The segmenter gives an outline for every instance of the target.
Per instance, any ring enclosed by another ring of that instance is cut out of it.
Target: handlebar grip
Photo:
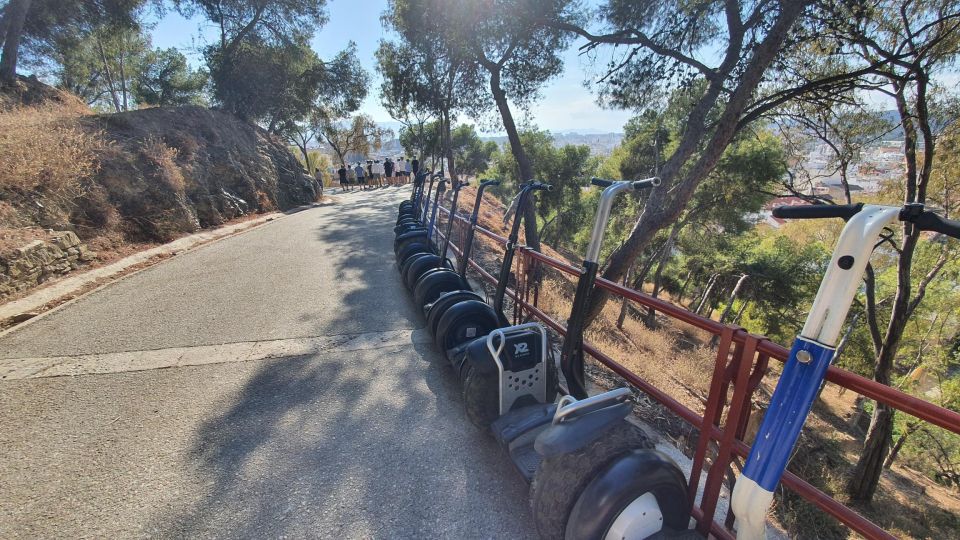
[[[656,187],[661,185],[663,183],[659,177],[652,177],[643,180],[633,181],[632,186],[634,190],[638,190]]]
[[[925,211],[911,222],[921,230],[937,232],[955,238],[960,238],[960,221],[952,220],[942,217],[930,211]]]
[[[614,182],[610,180],[607,180],[596,177],[592,177],[590,181],[591,184],[596,186],[603,187],[607,187],[613,184]]]
[[[481,182],[480,187],[493,186],[498,186],[502,183],[501,182],[500,180],[492,179],[490,180],[485,180]]]
[[[533,184],[532,189],[548,191],[548,192],[553,190],[553,186],[549,184],[541,183],[537,182]]]
[[[783,219],[809,219],[832,218],[842,218],[846,220],[850,218],[862,210],[863,203],[859,203],[848,205],[813,205],[781,206],[773,208],[772,216]]]

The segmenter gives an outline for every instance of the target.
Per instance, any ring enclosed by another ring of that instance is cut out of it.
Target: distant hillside
[[[590,148],[591,154],[603,156],[608,155],[623,141],[624,133],[587,133],[569,132],[567,133],[551,133],[553,137],[555,147],[561,147],[567,145],[584,145]],[[508,140],[506,136],[496,136],[492,137],[481,137],[482,140],[495,142],[502,147],[508,144]]]

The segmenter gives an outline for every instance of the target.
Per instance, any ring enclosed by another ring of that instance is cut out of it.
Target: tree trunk
[[[8,3],[0,12],[0,49],[5,42],[7,28],[8,28],[10,19],[9,14]]]
[[[623,325],[628,311],[629,301],[625,296],[622,301],[621,306],[616,325],[619,330],[623,330]],[[630,278],[634,270],[635,264],[634,263],[628,270],[624,277],[623,284],[624,286],[628,286]]]
[[[748,300],[744,300],[741,306],[736,315],[729,323],[734,325],[738,324],[745,310],[748,305]]]
[[[694,312],[699,315],[707,304],[707,302],[720,275],[719,274],[715,274],[711,276],[706,287]]]
[[[911,278],[912,262],[920,233],[910,224],[905,222],[902,226],[902,237],[897,264],[897,286],[885,335],[875,361],[874,380],[888,386],[902,336],[911,313],[922,298],[924,287],[920,286],[916,298],[911,299]],[[876,489],[892,437],[894,410],[877,402],[864,444],[863,450],[848,485],[848,495],[854,500],[871,502]],[[904,132],[904,141],[906,169],[906,185],[905,202],[924,202],[924,194],[929,174],[929,162],[932,158],[927,154],[934,151],[933,142],[925,138],[923,162],[925,166],[917,170],[917,137],[913,114],[907,109],[903,88],[899,87],[895,97]],[[918,96],[918,108],[926,105]],[[925,134],[929,125],[923,126]]]
[[[888,456],[884,462],[883,467],[886,469],[890,469],[907,439],[911,435],[919,429],[921,424],[917,423],[909,423],[906,427],[903,433],[901,433]]]
[[[16,71],[20,42],[27,14],[32,0],[11,0],[6,9],[3,23],[6,27],[3,43],[2,55],[0,55],[0,82],[13,84],[16,80]]]
[[[126,44],[125,36],[121,35],[120,39],[121,45],[119,59],[119,71],[123,110],[128,112],[129,106],[128,93],[126,71],[125,66]]]
[[[725,323],[727,318],[731,312],[734,302],[738,297],[743,285],[749,276],[748,274],[743,274],[739,279],[735,285],[728,300],[727,304],[719,320],[720,323]]]
[[[895,410],[877,401],[860,458],[852,474],[847,487],[848,493],[852,500],[864,502],[871,501],[875,493],[883,467],[893,430]]]
[[[443,152],[447,162],[447,167],[452,186],[457,184],[458,178],[455,167],[451,133],[451,123],[449,115],[449,111],[445,111],[441,117],[443,144]]]
[[[687,276],[686,276],[678,294],[677,303],[682,305],[684,296],[689,283],[692,279],[694,273],[693,270],[689,270]]]
[[[661,289],[662,283],[662,272],[670,258],[676,238],[679,231],[685,223],[686,220],[676,222],[672,228],[660,254],[656,271],[654,275],[652,297],[657,299]],[[656,320],[655,316],[656,312],[653,308],[648,308],[647,314],[644,320],[644,325],[648,328],[653,329],[656,325]]]
[[[502,122],[507,133],[512,153],[518,165],[521,183],[534,180],[533,166],[521,143],[516,125],[504,90],[501,85],[500,66],[484,64],[490,73],[490,85],[491,91],[501,116]],[[526,245],[538,252],[541,248],[536,219],[535,202],[535,197],[528,197],[525,208],[517,210],[523,212],[523,221]]]
[[[707,123],[724,88],[725,77],[733,71],[744,52],[739,42],[736,47],[729,47],[717,78],[713,80],[687,117],[685,131],[676,148],[661,170],[662,186],[652,192],[638,220],[625,241],[611,256],[602,277],[617,282],[636,257],[645,248],[656,232],[678,219],[697,187],[715,167],[723,152],[740,128],[739,123],[767,68],[776,57],[796,20],[806,8],[809,1],[779,1],[780,11],[764,39],[752,49],[751,56],[732,92],[725,94],[725,104],[714,124],[716,126],[705,145],[703,140],[708,132]],[[590,309],[586,319],[587,324],[599,315],[609,296],[608,290],[599,289],[592,295]],[[704,149],[688,169],[686,165],[700,149]],[[681,182],[680,175],[686,170]]]
[[[118,96],[115,82],[111,71],[109,67],[108,60],[101,40],[97,37],[97,42],[99,53],[104,70],[104,74],[107,80],[108,87],[116,113],[122,112],[121,103]]]

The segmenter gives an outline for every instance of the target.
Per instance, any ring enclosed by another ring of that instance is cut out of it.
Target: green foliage
[[[143,64],[132,88],[139,104],[153,106],[175,106],[193,104],[200,104],[204,102],[203,92],[208,80],[208,74],[202,70],[193,70],[189,68],[186,57],[175,48],[162,49],[158,48],[145,54]]]
[[[583,191],[599,165],[599,160],[591,156],[589,148],[585,146],[565,145],[559,148],[555,147],[553,138],[548,131],[529,130],[520,132],[521,141],[534,166],[534,179],[554,185],[552,191],[538,193],[537,214],[543,230],[544,239],[555,246],[573,249],[579,247],[576,239],[577,233],[589,227],[587,222],[596,206],[595,201],[581,201]],[[519,169],[513,154],[502,150],[497,150],[493,154],[488,174],[507,182],[498,192],[505,194],[513,194],[521,180]]]
[[[143,34],[139,26],[98,25],[83,33],[72,33],[63,35],[50,47],[51,59],[56,63],[55,74],[58,86],[79,96],[96,109],[118,112],[134,108],[136,95],[135,88],[138,75],[148,68],[150,49],[149,38]]]
[[[749,276],[747,297],[751,300],[743,324],[753,330],[758,331],[782,343],[788,343],[798,334],[830,258],[831,253],[826,247],[818,243],[801,243],[781,232],[756,232],[742,235],[736,243],[728,261],[732,272]]]
[[[353,43],[329,62],[321,60],[308,44],[315,30],[326,23],[325,0],[278,0],[267,2],[256,0],[175,0],[174,4],[183,15],[202,14],[220,29],[220,41],[204,50],[210,72],[214,98],[225,109],[246,120],[263,124],[269,131],[283,134],[292,139],[295,132],[303,130],[307,121],[322,106],[327,117],[339,118],[357,109],[366,95],[368,83],[366,74],[360,66]]]
[[[455,158],[458,174],[475,175],[487,169],[491,157],[498,148],[497,144],[492,141],[483,142],[472,125],[464,124],[452,130],[451,137],[451,144]]]

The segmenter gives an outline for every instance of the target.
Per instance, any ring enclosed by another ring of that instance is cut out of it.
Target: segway
[[[458,266],[455,272],[445,268],[437,268],[429,271],[420,277],[414,288],[414,300],[416,305],[421,307],[427,320],[427,327],[432,336],[435,331],[441,314],[450,306],[462,301],[470,299],[484,300],[481,296],[474,292],[467,279],[466,275],[475,235],[475,227],[477,223],[482,200],[483,193],[488,186],[495,186],[500,184],[500,180],[488,180],[480,183],[473,209],[466,232],[466,236],[458,262]]]
[[[448,361],[460,357],[453,350],[488,333],[496,328],[508,326],[509,322],[503,312],[503,304],[517,242],[524,208],[529,194],[538,190],[552,190],[552,186],[537,182],[529,182],[522,185],[516,197],[516,212],[510,232],[502,261],[492,306],[478,299],[469,299],[450,306],[439,318],[434,336],[435,345]]]
[[[437,214],[437,207],[440,195],[445,188],[446,179],[441,178],[434,196],[433,204],[430,210],[430,218],[425,228],[417,228],[401,233],[395,238],[394,247],[398,268],[401,268],[406,259],[411,255],[421,252],[434,252],[435,248],[432,242],[433,229]]]
[[[464,182],[458,182],[452,187],[453,193],[446,234],[441,248],[437,254],[429,253],[421,253],[412,255],[405,260],[401,269],[401,275],[408,290],[412,290],[416,282],[423,273],[435,268],[448,268],[452,270],[452,265],[447,256],[453,224],[456,217],[456,209],[460,190],[468,184]]]
[[[653,445],[642,430],[625,420],[632,409],[629,389],[621,388],[588,398],[585,391],[564,395],[557,405],[549,396],[547,332],[538,322],[498,329],[467,345],[464,364],[463,393],[468,416],[476,424],[488,429],[504,448],[521,476],[531,484],[530,500],[538,532],[543,538],[594,539],[646,538],[659,533],[688,528],[690,507],[684,474],[668,457],[652,449]],[[659,184],[659,178],[630,182],[616,182],[592,179],[594,185],[604,186],[588,249],[578,281],[561,357],[561,368],[568,382],[582,380],[582,333],[598,267],[597,259],[612,203],[618,192],[650,188]],[[638,495],[635,486],[644,486]]]
[[[901,207],[893,207],[857,204],[853,205],[814,205],[779,207],[772,212],[774,217],[788,219],[842,218],[847,221],[836,244],[831,260],[801,333],[795,340],[742,472],[736,482],[731,499],[731,507],[737,519],[738,538],[752,540],[765,538],[766,516],[776,488],[786,467],[800,433],[835,353],[836,344],[851,305],[859,288],[863,274],[883,229],[898,220],[908,222],[920,230],[937,232],[955,238],[960,238],[960,222],[943,218],[919,204],[907,204]]]
[[[416,196],[417,201],[412,208],[401,212],[398,216],[394,229],[395,237],[407,232],[418,230],[425,230],[424,217],[425,210],[420,202],[422,197],[424,201],[429,202],[429,198],[433,185],[433,176],[430,175],[429,187],[424,198],[422,191],[425,177],[420,179],[420,192]]]
[[[417,174],[417,176],[414,181],[410,199],[401,202],[398,211],[398,215],[396,225],[400,225],[403,223],[412,223],[419,220],[420,203],[423,192],[423,188],[427,173]]]

